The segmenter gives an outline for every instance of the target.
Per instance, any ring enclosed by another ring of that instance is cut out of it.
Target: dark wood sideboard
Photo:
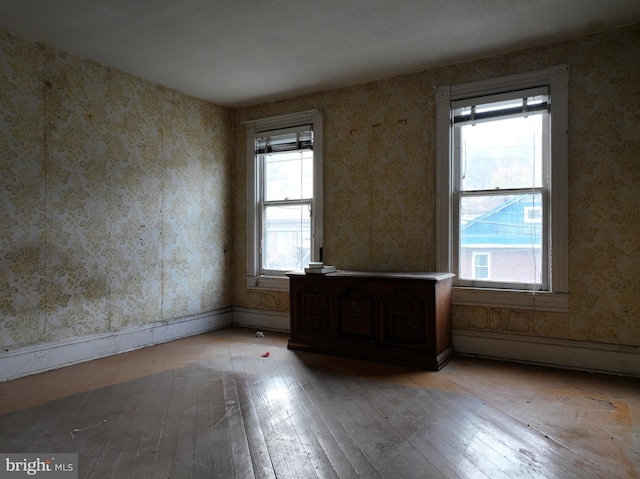
[[[453,357],[451,317],[451,289],[453,273],[400,273],[351,271],[339,270],[328,274],[290,272],[290,306],[291,334],[288,344],[288,349],[303,350],[409,366],[437,371]]]

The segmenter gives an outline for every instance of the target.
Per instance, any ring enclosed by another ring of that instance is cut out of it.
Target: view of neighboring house
[[[472,280],[482,280],[524,283],[539,283],[541,279],[542,259],[542,207],[538,195],[530,194],[501,196],[505,201],[486,212],[466,221],[461,227],[460,238],[460,266],[461,278]]]

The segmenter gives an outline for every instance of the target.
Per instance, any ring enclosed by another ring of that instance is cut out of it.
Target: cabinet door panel
[[[295,307],[294,315],[297,318],[295,323],[296,329],[295,333],[306,335],[315,335],[330,336],[331,332],[331,305],[330,294],[320,285],[312,285],[301,288],[293,293],[296,299],[294,303]]]
[[[405,347],[425,348],[429,346],[427,327],[428,306],[426,301],[413,290],[403,288],[385,296],[382,301],[382,327],[383,343]]]
[[[373,299],[360,289],[350,289],[339,295],[339,308],[338,331],[338,335],[372,341],[374,339],[375,325],[375,317],[374,312],[375,304]]]

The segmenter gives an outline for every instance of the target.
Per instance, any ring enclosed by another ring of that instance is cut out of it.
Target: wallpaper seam
[[[47,341],[48,337],[49,321],[49,306],[48,302],[50,293],[49,275],[48,234],[49,202],[48,173],[50,137],[50,131],[48,127],[49,109],[49,89],[50,81],[48,80],[50,67],[48,51],[42,47],[38,49],[38,55],[42,57],[43,75],[41,89],[43,100],[43,140],[43,154],[44,208],[43,242],[44,266],[44,296],[42,308],[43,308],[44,322],[43,341]]]

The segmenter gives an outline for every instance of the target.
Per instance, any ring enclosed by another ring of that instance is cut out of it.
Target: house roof
[[[541,242],[542,222],[526,222],[526,208],[540,206],[539,202],[534,204],[532,194],[517,195],[492,209],[469,220],[461,228],[460,237],[461,247],[480,247],[491,248],[540,246]]]

